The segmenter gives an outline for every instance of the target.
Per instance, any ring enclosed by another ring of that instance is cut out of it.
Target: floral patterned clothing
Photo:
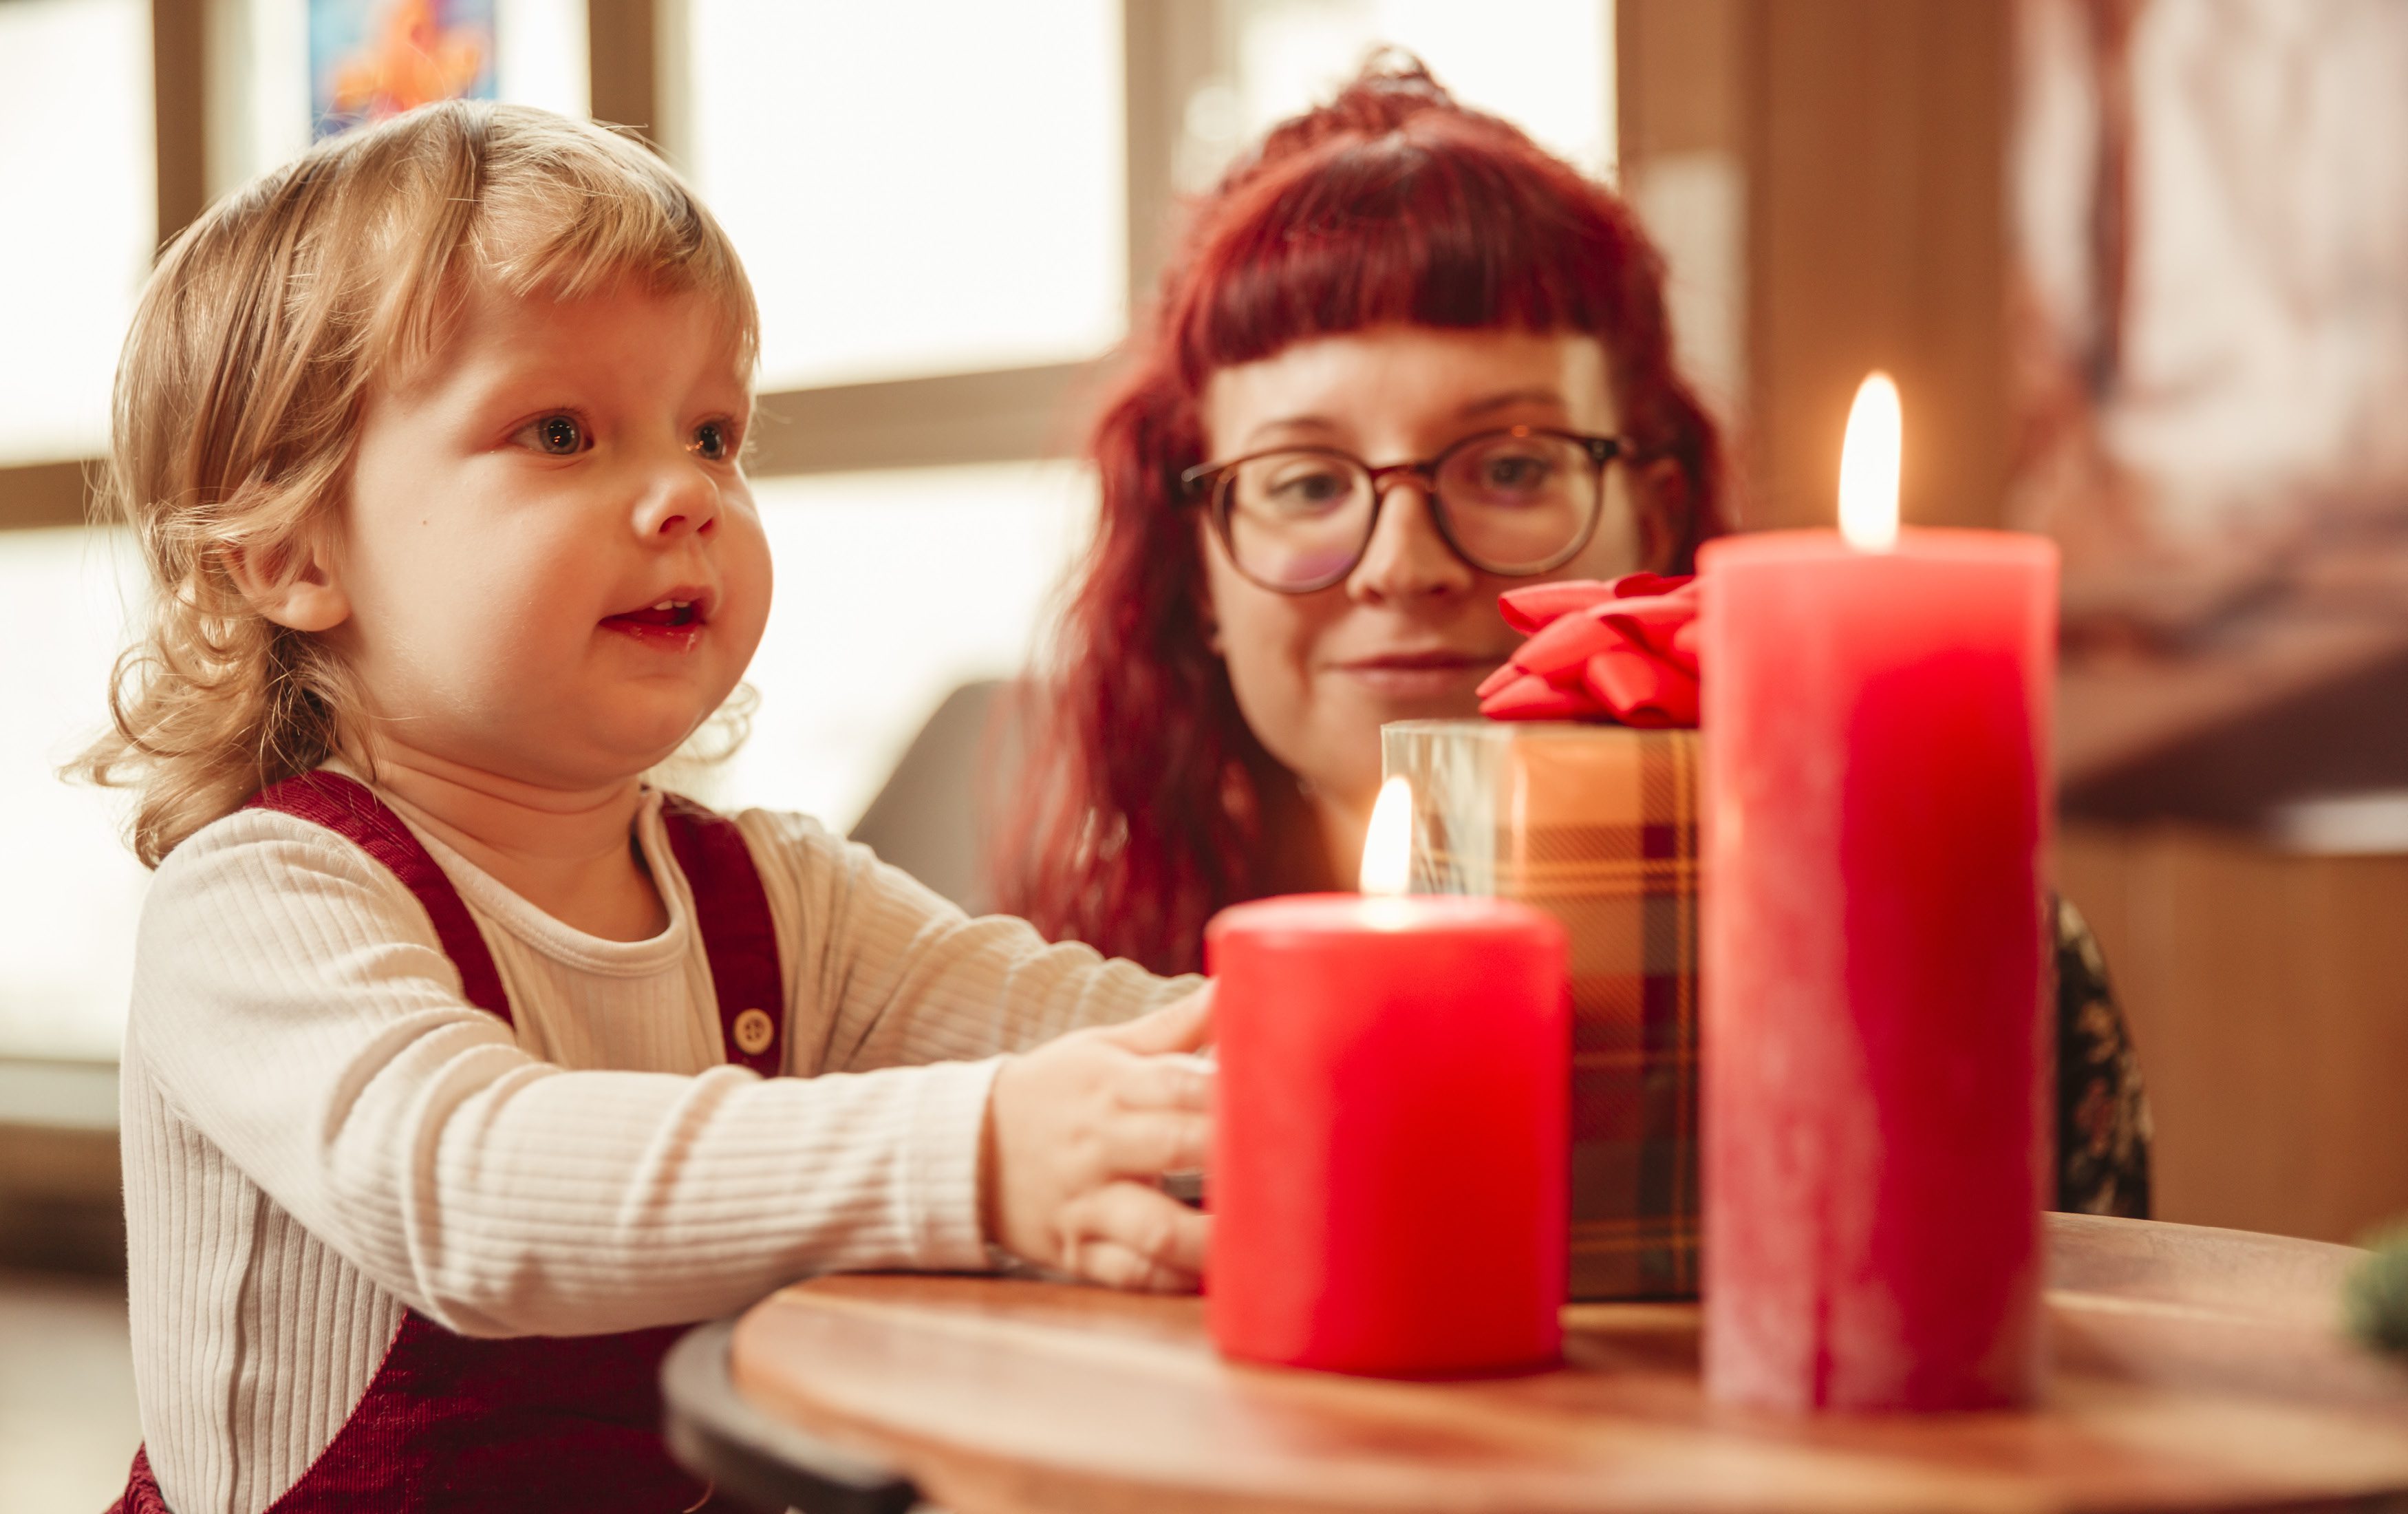
[[[2058,1178],[2056,1206],[2062,1211],[2145,1218],[2150,1213],[2150,1117],[2142,1078],[2125,1017],[2112,991],[2101,949],[2077,909],[2061,896],[2055,901]]]

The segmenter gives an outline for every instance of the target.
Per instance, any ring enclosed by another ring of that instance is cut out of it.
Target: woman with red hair
[[[1473,714],[1475,686],[1517,642],[1496,611],[1497,593],[1536,576],[1605,578],[1643,567],[1684,572],[1698,541],[1722,528],[1716,430],[1671,365],[1659,261],[1623,203],[1501,121],[1459,108],[1419,66],[1365,73],[1334,102],[1285,123],[1199,204],[1134,360],[1092,435],[1103,501],[1099,532],[1061,632],[1032,787],[1007,818],[998,901],[1046,929],[1168,973],[1197,968],[1203,923],[1222,906],[1268,893],[1347,886],[1379,775],[1378,726],[1384,720]],[[1558,466],[1574,472],[1587,517],[1536,546],[1466,541],[1485,515],[1453,481]],[[1311,561],[1280,560],[1253,522],[1310,490],[1343,489],[1339,538]],[[1369,478],[1346,461],[1436,460],[1465,440],[1430,478]],[[1194,469],[1254,457],[1212,478]]]
[[[1380,778],[1379,728],[1384,721],[1472,715],[1478,685],[1519,642],[1497,610],[1500,591],[1549,579],[1689,572],[1697,545],[1727,526],[1718,432],[1673,365],[1659,259],[1623,201],[1500,120],[1461,108],[1419,66],[1373,64],[1332,102],[1283,123],[1200,201],[1089,447],[1102,487],[1100,526],[1060,630],[1028,762],[1000,827],[995,894],[1002,909],[1164,973],[1197,970],[1204,923],[1222,907],[1266,894],[1349,887]],[[2065,1047],[2068,1077],[2102,1075],[2114,1107],[2093,1114],[2068,1158],[2069,1190],[2087,1207],[2145,1207],[2145,1117],[2116,1015],[2107,1043]]]

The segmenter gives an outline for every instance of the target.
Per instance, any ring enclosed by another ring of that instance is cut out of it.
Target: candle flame
[[[1367,895],[1393,897],[1406,894],[1410,874],[1412,825],[1411,781],[1401,775],[1389,777],[1382,786],[1367,831],[1359,875],[1360,891]]]
[[[1899,492],[1903,418],[1898,387],[1888,374],[1876,369],[1862,382],[1854,401],[1843,441],[1839,487],[1839,512],[1842,535],[1854,549],[1884,553],[1895,548],[1899,534]]]

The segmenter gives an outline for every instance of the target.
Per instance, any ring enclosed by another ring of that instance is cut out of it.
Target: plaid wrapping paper
[[[1383,728],[1384,772],[1412,781],[1415,816],[1412,887],[1419,892],[1496,895],[1519,900],[1553,913],[1568,930],[1572,986],[1570,1294],[1574,1299],[1686,1298],[1698,1293],[1698,820],[1700,768],[1698,732],[1562,723],[1469,720],[1391,723]]]

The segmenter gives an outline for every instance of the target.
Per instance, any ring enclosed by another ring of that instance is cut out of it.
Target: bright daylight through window
[[[13,215],[39,214],[40,236],[20,222],[0,237],[0,286],[12,292],[0,310],[0,463],[93,455],[106,444],[109,382],[135,297],[149,268],[155,223],[149,9],[145,0],[15,0],[0,7],[0,181],[9,186]]]
[[[1125,322],[1125,219],[1120,8],[1115,0],[1049,0],[1042,5],[951,5],[931,11],[919,6],[792,5],[781,0],[692,0],[687,161],[705,196],[743,252],[764,310],[766,389],[1085,359],[1116,340]],[[874,61],[910,59],[909,70]]]

